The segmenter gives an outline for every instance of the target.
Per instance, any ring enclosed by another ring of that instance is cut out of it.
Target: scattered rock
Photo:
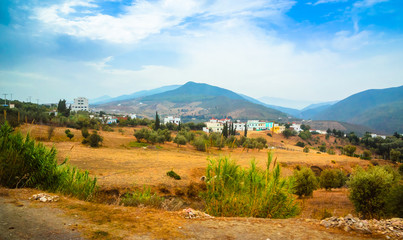
[[[206,213],[192,209],[193,208],[182,209],[182,214],[183,214],[185,218],[189,219],[200,218],[215,218]]]
[[[34,194],[31,198],[28,199],[31,200],[39,200],[41,202],[55,202],[59,200],[59,196],[52,196],[44,193]]]
[[[403,219],[398,218],[394,218],[385,220],[378,220],[374,219],[370,220],[362,220],[358,218],[355,218],[350,214],[344,217],[335,218],[335,217],[328,218],[321,221],[319,224],[327,228],[331,227],[338,228],[342,229],[347,232],[352,231],[369,234],[375,233],[384,235],[388,239],[403,239]]]

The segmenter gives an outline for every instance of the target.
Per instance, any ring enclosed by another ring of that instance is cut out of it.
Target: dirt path
[[[17,239],[60,239],[64,240],[71,239],[253,239],[273,240],[282,239],[316,239],[347,240],[382,239],[369,235],[365,235],[333,229],[327,229],[319,225],[319,220],[293,219],[272,219],[238,218],[190,219],[186,219],[178,212],[168,212],[161,210],[128,207],[90,203],[63,197],[59,203],[43,203],[27,200],[29,196],[37,192],[37,190],[25,189],[14,190],[0,189],[0,240]]]
[[[23,240],[28,239],[37,240],[47,239],[68,240],[83,239],[80,233],[75,230],[76,223],[75,219],[65,216],[62,210],[45,206],[47,205],[38,206],[28,200],[16,199],[6,196],[0,196],[0,240]]]

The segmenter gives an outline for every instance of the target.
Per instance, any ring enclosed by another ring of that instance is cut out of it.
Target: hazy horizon
[[[403,5],[397,0],[363,0],[359,1],[337,0],[294,1],[288,0],[215,1],[169,0],[146,1],[112,0],[63,0],[25,1],[8,0],[0,2],[0,77],[1,93],[13,94],[13,98],[25,101],[30,95],[33,102],[45,103],[56,102],[60,99],[72,101],[74,97],[83,96],[92,99],[105,95],[113,97],[170,85],[181,85],[189,81],[204,83],[220,87],[258,99],[264,97],[323,102],[341,100],[353,94],[370,89],[382,89],[403,85],[403,17]]]

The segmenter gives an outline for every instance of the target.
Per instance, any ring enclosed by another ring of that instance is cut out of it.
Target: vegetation
[[[92,147],[96,148],[100,146],[100,143],[102,143],[103,139],[102,137],[98,135],[97,131],[93,131],[91,135],[89,136],[88,141],[91,147]]]
[[[333,188],[340,188],[344,186],[346,182],[346,177],[344,173],[339,169],[325,169],[325,170],[321,172],[320,179],[320,187],[324,188],[329,191],[330,190]]]
[[[295,202],[292,194],[293,182],[291,179],[282,179],[280,176],[280,167],[275,161],[270,171],[272,160],[272,154],[269,153],[266,165],[266,169],[259,169],[254,161],[251,161],[251,166],[247,169],[243,169],[232,160],[225,157],[217,159],[210,159],[207,169],[206,178],[207,191],[203,195],[206,205],[206,212],[215,216],[233,216],[271,218],[285,218],[295,216],[298,212],[298,208]]]
[[[167,172],[167,176],[168,176],[175,179],[176,180],[181,180],[181,178],[177,173],[172,170]]]
[[[74,136],[74,134],[69,130],[71,129],[66,129],[65,132],[66,136],[71,140]]]
[[[171,141],[172,140],[171,133],[170,131],[166,129],[162,130],[163,129],[158,129],[157,131],[146,128],[142,128],[142,129],[135,131],[134,135],[136,138],[138,142],[140,142],[144,139],[145,140],[149,143],[153,144],[158,143],[163,143],[167,141]]]
[[[309,168],[304,167],[300,170],[295,170],[294,173],[295,182],[294,187],[294,193],[300,197],[307,196],[312,196],[314,190],[316,190],[318,186],[318,182],[316,177],[313,171]]]
[[[288,128],[286,128],[282,133],[284,137],[288,139],[288,138],[292,136],[296,136],[297,134],[297,132]]]
[[[159,208],[161,205],[164,199],[160,197],[154,193],[153,195],[151,192],[151,188],[149,187],[143,187],[143,190],[137,190],[123,195],[120,202],[122,205],[129,206],[140,206],[138,205],[151,206],[157,208]]]
[[[62,193],[74,196],[84,200],[88,200],[93,197],[96,187],[96,178],[89,177],[88,172],[83,172],[71,167],[64,162],[60,165],[57,164],[56,151],[53,147],[49,150],[40,143],[36,143],[28,134],[25,138],[20,133],[12,134],[13,130],[7,122],[0,127],[0,181],[1,185],[11,188],[17,188],[22,187],[35,188]]]
[[[357,168],[352,175],[347,183],[350,189],[350,198],[357,212],[365,218],[378,218],[390,215],[394,215],[393,212],[387,212],[389,210],[401,207],[401,205],[394,206],[392,203],[398,204],[402,200],[396,198],[401,192],[402,185],[398,183],[399,175],[384,167],[378,166],[370,167],[367,171],[366,171],[361,168]],[[393,199],[395,200],[388,204],[388,199]],[[396,192],[392,192],[392,189],[396,189]]]
[[[353,156],[354,152],[356,151],[356,147],[351,145],[348,145],[343,148],[344,152],[347,156]]]

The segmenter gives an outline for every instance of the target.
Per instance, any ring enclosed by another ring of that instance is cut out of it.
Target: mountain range
[[[371,90],[358,93],[340,101],[317,103],[312,104],[300,110],[266,103],[245,95],[236,93],[232,91],[202,83],[189,82],[183,85],[173,85],[134,93],[113,98],[105,98],[95,103],[95,109],[125,113],[136,113],[151,118],[157,110],[161,115],[177,115],[189,120],[206,120],[212,117],[221,117],[230,116],[236,119],[252,119],[289,121],[298,119],[325,120],[326,124],[332,125],[334,121],[341,122],[345,129],[356,129],[361,132],[377,130],[378,133],[393,133],[394,131],[403,132],[403,86],[394,88]]]

